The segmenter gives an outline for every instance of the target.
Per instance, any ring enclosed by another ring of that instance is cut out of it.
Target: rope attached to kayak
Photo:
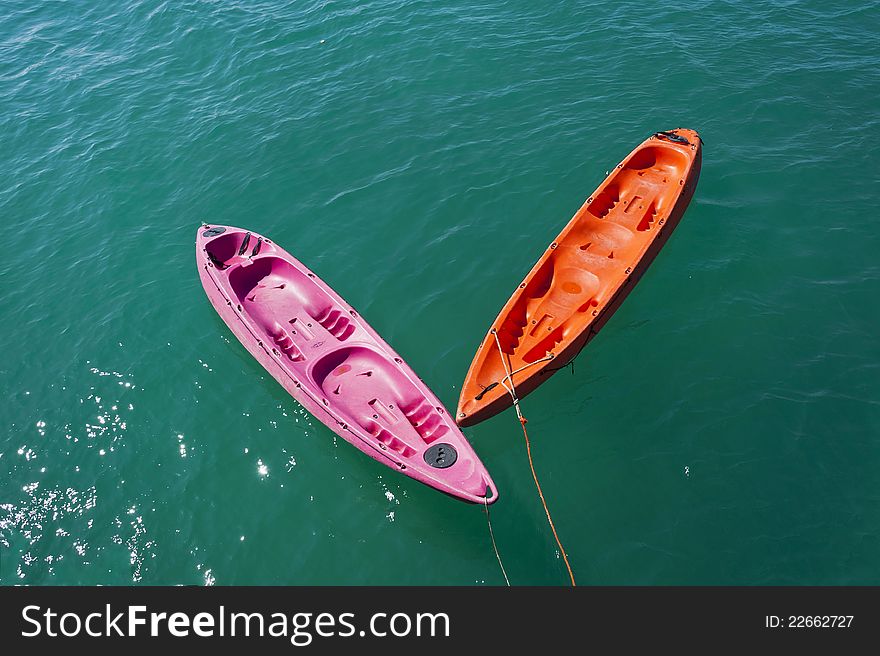
[[[505,379],[510,379],[512,384],[512,378],[515,374],[519,373],[532,366],[554,359],[555,355],[553,353],[549,353],[544,357],[529,363],[511,372],[505,376]],[[478,401],[481,400],[486,393],[493,389],[499,384],[503,384],[503,380],[499,382],[494,382],[484,387],[478,395],[473,398]],[[505,384],[505,389],[508,389]]]
[[[489,492],[488,486],[484,499],[484,503],[488,527],[491,540],[495,555],[508,588],[511,585],[502,561],[500,555],[496,542],[490,518],[489,506],[488,502]]]
[[[522,428],[531,472],[542,504],[552,532],[558,546],[573,587],[576,586],[575,578],[564,548],[556,530],[536,473],[531,453],[530,442],[526,427],[527,419],[523,416],[513,380],[513,374],[507,362],[495,329],[493,328],[491,332],[495,340],[506,375],[501,382],[510,395]],[[508,380],[511,386],[506,385]]]

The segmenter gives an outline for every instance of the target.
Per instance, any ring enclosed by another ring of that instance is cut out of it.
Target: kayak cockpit
[[[439,407],[432,406],[409,378],[401,371],[400,364],[367,346],[352,346],[334,350],[316,363],[312,370],[312,379],[327,398],[332,398],[334,407],[348,422],[359,426],[379,441],[383,448],[391,449],[406,458],[410,458],[450,432]]]
[[[205,250],[209,259],[218,269],[223,270],[235,264],[246,263],[250,261],[259,254],[275,250],[269,241],[259,236],[253,235],[249,232],[229,232],[225,231],[216,236],[205,244]],[[206,231],[203,236],[213,237],[212,232],[221,228],[213,228]]]

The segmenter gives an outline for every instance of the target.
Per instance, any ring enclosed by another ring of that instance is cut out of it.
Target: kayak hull
[[[681,219],[692,198],[701,170],[702,142],[696,131],[680,129],[653,135],[631,152],[608,176],[554,240],[498,314],[479,347],[462,386],[455,420],[461,426],[472,426],[512,406],[512,399],[504,384],[510,371],[518,398],[524,398],[575,357],[611,318],[662,248]]]
[[[205,226],[197,232],[196,253],[200,279],[212,306],[245,348],[295,400],[337,435],[376,461],[449,495],[473,503],[493,503],[498,495],[491,477],[440,401],[388,344],[344,300],[299,261],[267,238],[232,226]]]

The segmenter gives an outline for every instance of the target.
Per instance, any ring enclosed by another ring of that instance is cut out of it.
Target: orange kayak
[[[471,426],[492,416],[513,404],[507,388],[512,380],[518,398],[523,398],[574,358],[608,320],[656,256],[683,215],[693,195],[700,174],[702,142],[696,130],[679,129],[655,133],[631,152],[609,175],[553,241],[504,306],[480,345],[463,383],[456,418],[460,426]]]

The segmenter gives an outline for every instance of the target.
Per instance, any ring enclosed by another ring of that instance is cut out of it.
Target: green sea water
[[[0,218],[2,222],[0,366],[0,584],[503,584],[482,508],[448,498],[367,458],[307,414],[245,351],[211,308],[198,281],[193,242],[200,221],[243,226],[269,236],[314,270],[362,313],[452,410],[475,348],[500,307],[556,233],[616,163],[651,132],[682,126],[698,129],[705,140],[703,172],[693,202],[671,240],[622,307],[575,363],[524,400],[535,465],[579,584],[880,584],[880,234],[877,211],[880,194],[880,2],[492,2],[8,1],[0,16]],[[500,488],[490,516],[501,555],[513,584],[566,584],[567,577],[533,486],[518,421],[509,411],[465,431]]]

